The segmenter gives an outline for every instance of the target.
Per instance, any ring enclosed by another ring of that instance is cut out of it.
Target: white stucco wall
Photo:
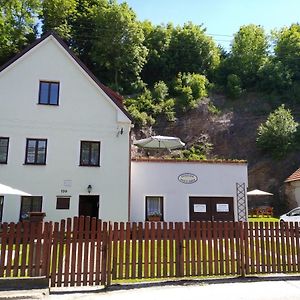
[[[47,213],[46,220],[58,220],[78,214],[78,207],[79,195],[87,195],[87,187],[90,183],[93,187],[91,195],[100,195],[99,217],[106,220],[124,221],[128,219],[129,165],[129,139],[130,121],[79,66],[54,38],[50,36],[10,66],[0,73],[0,136],[10,138],[9,145],[8,164],[0,164],[0,182],[25,191],[35,196],[43,196],[43,211]],[[24,165],[26,142],[26,138],[44,138],[48,140],[46,165]],[[100,167],[79,167],[80,147],[80,140],[101,141]],[[60,81],[59,106],[38,105],[39,80]],[[20,196],[5,196],[4,202],[3,221],[18,221],[20,212]],[[56,210],[56,196],[71,196],[70,210]],[[125,132],[117,137],[117,132],[122,126]],[[71,180],[71,186],[64,186],[64,180]],[[63,194],[60,190],[67,190]]]
[[[293,208],[297,206],[300,206],[300,181],[298,180],[296,181],[292,181],[288,183],[286,183],[290,186],[290,190],[292,194],[292,207],[290,208]]]
[[[164,221],[189,221],[189,197],[193,196],[206,197],[234,197],[234,210],[235,220],[237,220],[236,189],[236,183],[245,183],[246,190],[248,185],[247,163],[216,163],[194,162],[179,162],[175,160],[172,162],[136,161],[132,161],[131,182],[131,221],[145,221],[145,196],[160,196],[164,197]],[[191,173],[197,176],[198,180],[192,184],[184,184],[178,180],[178,176],[184,173]]]

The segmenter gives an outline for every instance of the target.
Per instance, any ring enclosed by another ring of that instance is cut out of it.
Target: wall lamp
[[[87,190],[89,194],[90,194],[92,190],[92,186],[90,184],[87,186]]]
[[[117,135],[118,136],[123,134],[124,132],[124,128],[122,127],[120,128],[118,128]]]

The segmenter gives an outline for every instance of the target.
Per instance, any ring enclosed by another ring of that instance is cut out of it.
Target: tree
[[[58,33],[61,37],[67,39],[71,38],[71,28],[70,19],[76,17],[76,13],[77,1],[75,0],[43,0],[42,3],[42,29],[44,33],[48,31],[54,31]]]
[[[227,65],[226,66],[231,74],[236,74],[241,80],[243,86],[247,88],[248,87],[252,87],[256,85],[258,81],[258,73],[259,69],[263,66],[268,56],[268,40],[263,28],[256,25],[251,24],[246,26],[242,26],[239,30],[235,35],[232,45],[231,53],[228,58]]]
[[[261,124],[258,128],[257,137],[256,141],[258,146],[264,151],[271,154],[275,158],[281,159],[287,154],[294,142],[298,124],[299,123],[295,122],[290,110],[286,109],[284,105],[282,105],[269,115],[265,123]]]
[[[172,79],[180,72],[198,73],[205,75],[209,78],[213,73],[219,64],[220,62],[220,51],[213,39],[205,34],[205,30],[201,26],[188,23],[183,25],[183,27],[178,26],[173,29],[167,56],[167,63],[166,67],[169,71],[168,80]]]
[[[148,50],[148,54],[147,61],[144,66],[142,72],[142,78],[147,84],[151,85],[158,80],[162,80],[165,81],[169,79],[169,71],[166,66],[168,59],[168,52],[173,28],[172,24],[154,26],[148,21],[144,21],[142,25],[145,38],[144,45]]]
[[[124,90],[128,92],[132,89],[133,84],[140,80],[140,74],[147,57],[147,48],[143,45],[144,39],[143,31],[140,24],[136,19],[135,13],[130,9],[126,3],[118,4],[114,1],[110,1],[108,5],[98,6],[94,8],[94,12],[95,30],[93,43],[91,49],[91,58],[95,66],[96,71],[99,75],[100,79],[104,78],[108,82],[118,91]]]
[[[293,79],[300,80],[300,24],[292,24],[289,28],[285,27],[278,32],[274,33],[275,41],[275,46],[274,51],[276,60],[281,62],[291,73],[292,71]]]
[[[286,66],[280,61],[275,58],[272,58],[267,61],[260,69],[258,73],[259,77],[259,82],[258,86],[263,92],[268,93],[276,92],[282,94],[286,93],[286,91],[291,89],[293,82],[292,77],[293,79],[293,72]]]
[[[40,0],[0,0],[0,64],[1,64],[24,47],[35,39],[37,31],[36,26],[36,19],[39,13],[40,5]]]

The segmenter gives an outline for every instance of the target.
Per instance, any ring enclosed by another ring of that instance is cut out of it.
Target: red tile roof
[[[297,181],[300,180],[300,168],[298,169],[285,180],[285,182]]]
[[[130,160],[137,162],[154,162],[173,163],[200,163],[205,164],[203,163],[218,164],[247,164],[247,161],[245,160],[232,160],[220,159],[200,160],[192,160],[182,159],[162,158],[150,158],[143,157],[139,158],[133,158]]]

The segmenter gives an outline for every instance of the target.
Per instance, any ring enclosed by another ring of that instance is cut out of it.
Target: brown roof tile
[[[285,182],[288,182],[300,180],[300,168],[298,169],[285,180]]]

